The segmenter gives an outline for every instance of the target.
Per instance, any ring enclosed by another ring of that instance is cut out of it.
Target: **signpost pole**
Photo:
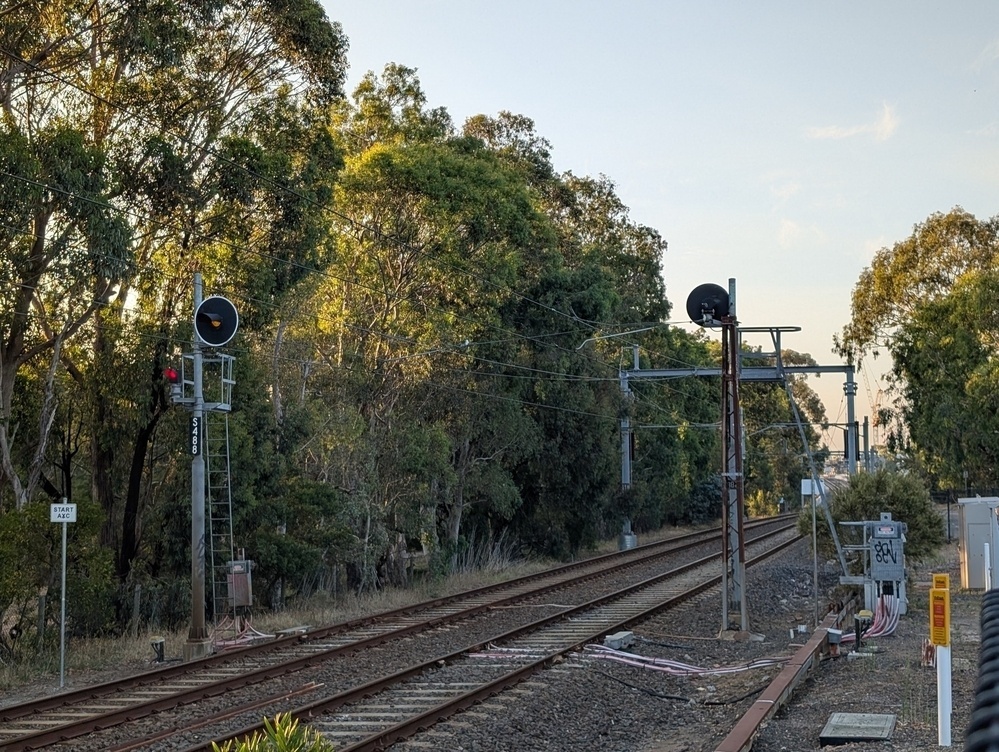
[[[61,596],[60,640],[60,688],[65,687],[65,643],[66,621],[66,592],[67,530],[68,522],[63,519],[62,526],[62,547]]]
[[[949,574],[934,574],[932,581],[933,586],[930,592],[930,638],[936,649],[937,692],[938,698],[938,746],[951,747],[952,686],[950,630]]]
[[[60,688],[65,687],[65,643],[66,621],[66,600],[67,540],[67,524],[76,521],[76,505],[67,503],[65,496],[58,504],[54,503],[50,505],[50,521],[62,524],[61,559],[61,606],[60,629]]]

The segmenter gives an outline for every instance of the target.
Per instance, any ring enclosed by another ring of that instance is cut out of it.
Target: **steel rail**
[[[526,592],[519,592],[461,610],[357,639],[344,645],[318,651],[283,662],[258,668],[163,696],[131,703],[110,711],[104,710],[87,718],[79,718],[79,709],[73,711],[74,719],[66,723],[47,723],[46,727],[33,732],[28,731],[8,740],[0,741],[0,750],[11,752],[34,749],[87,734],[268,680],[327,660],[334,655],[345,655],[452,621],[459,620],[506,603],[531,597],[625,569],[709,543],[717,538],[717,531],[703,531],[667,539],[641,547],[646,553],[636,559],[611,554],[596,558],[601,564],[626,558],[617,565],[588,572],[572,580],[560,580]],[[122,690],[182,676],[193,670],[215,667],[222,658],[231,662],[264,652],[269,653],[277,649],[294,647],[304,642],[301,635],[293,635],[265,644],[263,652],[247,648],[158,671],[148,672],[121,682],[113,682],[51,698],[0,710],[0,721],[9,722],[19,719],[26,723],[45,710],[61,711],[74,702],[80,704],[115,693],[117,702],[126,702],[120,695]],[[475,597],[483,593],[516,590],[515,583],[527,584],[543,578],[543,572],[498,585],[468,591]],[[369,627],[376,619],[369,617],[328,628],[310,631],[309,635],[327,636],[345,631],[344,626]],[[412,615],[415,606],[380,613],[386,620],[401,614]],[[756,523],[757,528],[784,524],[784,518],[772,518]],[[460,601],[465,593],[426,602],[435,606],[444,601]],[[574,564],[556,568],[556,577],[580,568]],[[693,538],[698,540],[675,545]],[[592,559],[579,564],[592,564]]]
[[[351,689],[288,711],[295,718],[307,722],[321,715],[369,697],[442,665],[452,663],[471,653],[536,632],[545,627],[595,609],[690,572],[718,562],[721,554],[713,554],[559,613],[513,629],[502,634],[411,666],[388,676],[380,677]],[[355,745],[338,748],[338,752],[380,749],[401,740],[411,733],[468,707],[484,697],[492,695],[536,672],[560,657],[604,635],[648,618],[658,612],[675,606],[720,583],[723,577],[719,574],[705,579],[681,593],[620,619],[603,624],[599,630],[587,633],[563,647],[482,687],[478,687],[456,698],[452,698],[396,725],[372,735]],[[254,735],[264,729],[262,721],[184,749],[183,752],[208,752],[217,744]],[[747,561],[747,566],[755,565],[799,541],[802,536],[796,536]],[[751,542],[756,544],[792,529],[791,525],[755,539]]]
[[[599,568],[602,564],[623,558],[622,566],[639,565],[666,552],[679,551],[684,547],[672,549],[675,544],[689,541],[693,545],[712,540],[720,534],[716,528],[667,538],[623,551],[609,553],[509,580],[350,620],[326,627],[311,628],[301,633],[277,637],[267,642],[234,648],[190,662],[162,667],[92,686],[64,692],[0,709],[0,722],[6,723],[19,718],[93,699],[102,695],[120,694],[123,690],[153,683],[159,684],[168,679],[186,675],[196,671],[279,650],[313,640],[323,639],[397,618],[415,616],[420,613],[461,601],[508,590],[524,585],[595,566],[593,577],[612,572],[613,568]],[[784,515],[755,521],[749,525],[756,527],[778,524]],[[567,579],[559,583],[570,583],[577,580]],[[538,589],[539,594],[546,591]]]

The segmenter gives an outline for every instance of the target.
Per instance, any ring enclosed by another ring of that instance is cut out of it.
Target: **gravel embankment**
[[[620,752],[712,752],[778,670],[765,667],[721,676],[684,677],[599,659],[584,653],[509,695],[504,695],[441,724],[415,739],[391,748],[397,752],[416,752],[430,748],[470,752],[539,750],[575,752],[581,749]],[[958,594],[959,576],[955,543],[935,566],[910,569],[909,608],[893,635],[870,642],[882,652],[854,661],[844,657],[825,660],[793,695],[791,703],[766,725],[753,747],[754,752],[801,752],[820,749],[819,735],[832,712],[893,713],[897,719],[892,741],[859,743],[825,748],[843,751],[914,752],[937,747],[935,669],[921,666],[922,643],[928,632],[928,583],[932,572],[951,573],[954,629],[952,747],[960,749],[970,712],[977,673],[979,594]],[[814,606],[812,583],[813,567],[807,542],[803,542],[758,569],[750,570],[748,592],[751,631],[764,636],[761,642],[740,643],[716,639],[721,622],[720,597],[717,591],[661,619],[650,620],[634,631],[639,640],[629,649],[644,656],[656,656],[708,668],[737,665],[758,658],[790,655],[809,635],[797,632],[799,624],[811,625]],[[839,579],[834,567],[823,567],[819,589],[832,595]]]
[[[446,721],[392,749],[405,752],[424,750],[497,752],[605,750],[617,752],[710,752],[780,669],[774,665],[720,675],[683,676],[599,657],[585,650],[544,674]],[[819,748],[818,735],[832,712],[895,713],[898,721],[892,741],[834,747],[845,752],[870,749],[885,752],[925,750],[937,746],[935,669],[920,666],[923,638],[928,634],[928,584],[932,571],[951,573],[954,621],[952,746],[960,748],[972,703],[977,669],[979,595],[958,593],[959,575],[955,543],[936,566],[910,570],[909,609],[894,635],[875,641],[881,652],[861,660],[827,659],[796,692],[789,706],[766,726],[754,746],[755,752],[800,752]],[[739,666],[753,660],[788,656],[809,637],[797,628],[813,623],[812,561],[807,541],[749,571],[748,597],[750,630],[761,639],[743,642],[718,638],[722,609],[717,589],[636,629],[630,652],[710,669]],[[427,642],[411,640],[287,677],[289,690],[313,682],[337,689],[356,684],[358,678],[427,656]],[[488,619],[463,623],[461,627],[439,630],[433,651],[466,645],[504,625],[520,623],[525,609],[492,612]],[[253,692],[244,696],[229,696],[151,719],[148,727],[188,726],[192,718],[221,713]],[[69,742],[57,748],[84,752],[108,749],[116,740],[111,732]],[[837,571],[822,566],[820,612],[836,597]],[[586,588],[526,610],[540,615],[569,599],[578,603],[592,596]],[[254,718],[233,719],[235,729],[270,713],[262,708]],[[302,694],[294,704],[304,704],[310,697]],[[279,690],[268,684],[267,695]]]

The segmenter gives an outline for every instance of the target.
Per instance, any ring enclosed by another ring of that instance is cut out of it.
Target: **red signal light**
[[[179,384],[180,380],[180,375],[176,368],[168,367],[164,368],[163,373],[164,378],[171,384]]]

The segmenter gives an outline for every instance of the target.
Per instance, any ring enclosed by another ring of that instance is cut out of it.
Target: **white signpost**
[[[821,498],[821,494],[825,489],[823,481],[807,478],[801,480],[802,507],[804,505],[806,496],[811,497],[812,507],[812,529],[813,551],[813,619],[815,627],[819,627],[819,609],[818,562],[817,537],[816,497]]]
[[[62,562],[61,585],[60,653],[60,689],[65,686],[65,634],[66,612],[66,578],[67,524],[76,522],[77,514],[77,504],[67,503],[64,498],[61,504],[53,503],[50,507],[50,522],[62,523]]]

